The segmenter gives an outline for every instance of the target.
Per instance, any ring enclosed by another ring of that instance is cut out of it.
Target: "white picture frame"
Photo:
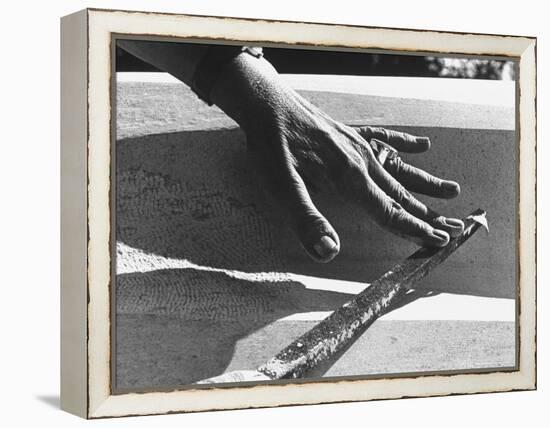
[[[536,38],[527,37],[365,27],[152,13],[87,9],[62,18],[62,119],[61,136],[62,152],[61,311],[61,405],[64,410],[85,418],[97,418],[322,403],[536,389]],[[393,52],[415,52],[460,55],[493,55],[518,60],[518,84],[517,117],[519,133],[519,241],[518,334],[519,362],[517,370],[508,372],[470,373],[448,375],[410,376],[374,379],[235,386],[221,388],[203,387],[170,391],[113,394],[111,387],[111,288],[112,284],[111,235],[111,182],[113,171],[111,159],[111,135],[113,36],[118,34],[187,40],[205,40],[239,42],[253,45],[265,43],[299,46],[319,46],[336,49],[349,48]]]

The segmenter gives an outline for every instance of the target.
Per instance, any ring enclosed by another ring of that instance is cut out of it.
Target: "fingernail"
[[[445,221],[449,226],[461,229],[461,231],[464,227],[464,224],[462,220],[455,218],[445,218]]]
[[[441,187],[447,194],[452,195],[458,195],[460,192],[460,187],[458,183],[451,181],[442,181],[441,183]]]
[[[455,237],[459,235],[463,232],[464,228],[464,224],[460,219],[452,218],[444,218],[443,220],[445,225],[449,228],[449,234],[453,237]]]
[[[450,238],[449,234],[441,230],[437,229],[433,229],[431,233],[431,237],[433,238],[433,242],[431,244],[435,246],[442,247],[448,244]]]
[[[324,259],[332,259],[337,252],[338,246],[334,240],[328,236],[324,235],[313,247],[318,256]]]
[[[428,150],[431,144],[430,139],[427,137],[416,137],[416,140],[417,144],[421,145],[426,147]]]

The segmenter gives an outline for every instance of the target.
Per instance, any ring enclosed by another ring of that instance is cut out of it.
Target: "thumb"
[[[292,227],[303,247],[311,258],[315,261],[325,263],[335,258],[340,250],[340,240],[335,230],[328,221],[315,206],[311,198],[303,180],[293,167],[286,170],[286,174],[273,182],[271,188],[273,195],[281,206],[287,213]]]

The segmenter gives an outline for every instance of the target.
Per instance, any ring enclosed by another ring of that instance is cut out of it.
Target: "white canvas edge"
[[[132,12],[89,10],[88,34],[89,46],[88,116],[89,120],[88,153],[88,233],[88,418],[116,416],[157,414],[179,412],[368,400],[532,389],[536,388],[536,257],[535,250],[536,210],[535,98],[536,88],[536,42],[533,38],[465,34],[267,21]],[[112,33],[184,38],[237,40],[250,43],[266,42],[305,45],[314,45],[462,54],[488,54],[519,57],[520,119],[520,249],[519,340],[520,350],[519,371],[502,373],[443,375],[369,380],[353,380],[277,385],[267,385],[111,395],[110,388],[110,200],[110,47]]]
[[[60,405],[62,409],[83,417],[87,415],[87,351],[86,347],[87,293],[87,184],[87,79],[87,14],[83,11],[61,18],[61,61],[60,65],[61,95],[60,111],[61,115],[60,138],[61,142],[60,159],[60,218],[61,222],[60,239],[60,328]]]

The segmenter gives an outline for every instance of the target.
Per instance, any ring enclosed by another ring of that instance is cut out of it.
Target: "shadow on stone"
[[[292,314],[319,311],[331,311],[341,306],[351,298],[352,294],[322,290],[307,289],[302,283],[291,281],[251,281],[233,278],[220,272],[206,272],[194,269],[172,269],[143,273],[122,274],[117,276],[116,368],[117,388],[135,388],[168,387],[188,384],[223,373],[232,360],[236,343],[242,338],[277,320]],[[258,354],[253,349],[250,354]]]

